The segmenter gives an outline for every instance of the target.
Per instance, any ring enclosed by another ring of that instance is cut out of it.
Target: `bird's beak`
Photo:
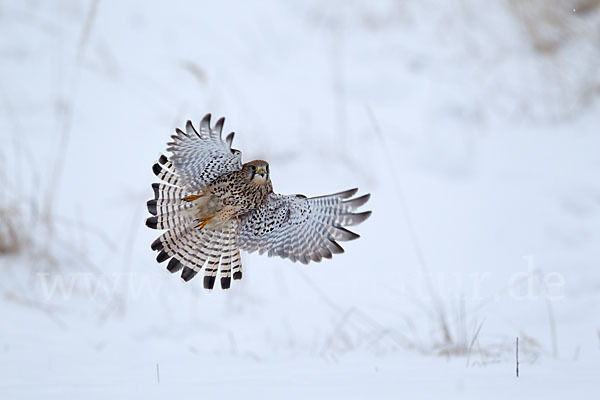
[[[264,177],[266,173],[265,169],[263,168],[259,168],[256,173],[262,177]]]

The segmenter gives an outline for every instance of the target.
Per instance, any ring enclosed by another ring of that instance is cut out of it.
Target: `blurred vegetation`
[[[580,0],[569,2],[562,0],[508,0],[510,8],[519,22],[524,26],[534,48],[539,52],[545,54],[555,54],[566,44],[574,40],[592,40],[600,45],[600,37],[596,25],[583,23],[582,19],[588,15],[598,11],[600,7],[600,0]]]

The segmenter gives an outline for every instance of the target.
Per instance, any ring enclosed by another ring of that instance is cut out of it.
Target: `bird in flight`
[[[168,260],[167,270],[173,273],[181,272],[182,279],[187,282],[204,268],[204,288],[213,289],[219,269],[221,289],[229,289],[232,280],[242,279],[240,249],[270,256],[278,256],[306,264],[312,261],[318,262],[335,254],[345,252],[338,242],[356,239],[360,236],[344,227],[362,223],[372,212],[352,212],[369,201],[369,193],[356,198],[357,188],[333,194],[309,198],[301,194],[283,195],[274,193],[270,177],[269,163],[260,159],[242,164],[240,151],[231,147],[234,136],[233,131],[222,140],[223,117],[211,126],[211,115],[207,114],[201,121],[198,130],[187,120],[185,132],[178,128],[167,146],[170,156],[161,155],[152,168],[154,173],[162,182],[152,184],[155,197],[146,203],[151,216],[145,220],[149,228],[166,231],[151,244],[152,250],[156,251],[159,264]]]

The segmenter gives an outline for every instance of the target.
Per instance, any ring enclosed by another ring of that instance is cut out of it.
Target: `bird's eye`
[[[251,167],[252,171],[256,171],[257,167],[253,165]]]

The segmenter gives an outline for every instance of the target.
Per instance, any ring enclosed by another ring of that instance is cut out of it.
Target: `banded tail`
[[[199,198],[198,193],[191,193],[181,186],[177,175],[170,160],[162,154],[157,163],[153,167],[153,173],[164,182],[152,184],[154,192],[154,199],[147,201],[148,210],[153,216],[146,219],[146,224],[150,229],[167,230],[151,244],[151,248],[158,252],[157,259],[159,263],[169,260],[166,269],[172,273],[181,272],[182,279],[187,282],[193,278],[204,266],[204,288],[213,289],[219,269],[221,289],[229,289],[232,280],[242,279],[242,270],[240,252],[237,246],[237,221],[231,221],[221,225],[216,229],[202,229],[190,210],[199,203],[190,200]]]

